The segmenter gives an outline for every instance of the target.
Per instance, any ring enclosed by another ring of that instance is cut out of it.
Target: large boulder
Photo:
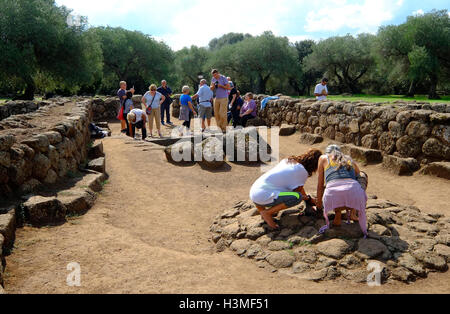
[[[37,179],[43,180],[46,178],[48,171],[51,167],[51,162],[49,158],[43,154],[40,153],[36,155],[35,156],[33,160],[33,173],[34,177],[39,178]]]
[[[280,128],[279,132],[279,136],[289,136],[295,133],[296,132],[296,128],[295,125],[291,125],[283,124]]]
[[[317,250],[322,254],[328,257],[330,257],[336,259],[340,259],[345,256],[347,252],[351,249],[351,244],[343,240],[339,239],[333,239],[326,241],[322,242],[317,245]]]
[[[36,226],[51,225],[60,223],[65,221],[66,213],[67,209],[57,198],[53,197],[32,196],[28,201],[23,204],[24,211],[28,221],[31,225]]]
[[[3,251],[7,251],[11,249],[12,249],[15,240],[16,222],[15,211],[11,211],[8,213],[0,215],[0,235],[2,235],[4,239],[2,247],[0,247]]]
[[[105,157],[105,155],[102,142],[98,142],[94,144],[90,147],[88,152],[88,156],[90,159],[94,159],[102,157]]]
[[[293,255],[286,251],[273,251],[266,259],[269,263],[270,264],[276,268],[287,268],[291,266],[292,266],[295,261],[295,257]]]
[[[89,189],[79,189],[76,188],[58,193],[57,199],[66,207],[66,215],[78,215],[83,214],[94,205],[96,198],[96,194]]]
[[[443,178],[450,180],[450,162],[435,162],[427,165],[423,168],[421,169],[420,173],[426,175],[431,175]]]
[[[105,173],[106,171],[106,166],[105,157],[101,157],[90,161],[87,166],[87,169],[95,171],[101,173]]]
[[[438,140],[434,138],[429,138],[424,144],[422,150],[425,155],[432,157],[450,160],[450,146],[444,144]]]
[[[402,158],[391,155],[387,155],[383,157],[383,167],[398,175],[411,175],[420,169],[420,164],[416,159],[412,158]]]
[[[184,140],[169,146],[165,148],[164,152],[166,157],[169,162],[174,163],[190,163],[193,161],[194,147],[192,141],[188,140]]]
[[[300,142],[301,144],[312,145],[316,144],[324,142],[323,141],[323,137],[317,134],[303,133],[300,136]]]
[[[342,147],[342,151],[346,154],[350,156],[354,159],[362,162],[365,164],[371,164],[378,163],[382,162],[383,158],[381,151],[372,149],[369,149],[361,147],[350,145],[343,145]]]
[[[402,137],[396,142],[396,147],[399,154],[403,157],[410,157],[414,158],[416,157],[421,153],[423,141],[420,139],[406,135]]]
[[[272,151],[270,146],[259,133],[257,128],[250,127],[245,129],[238,129],[227,132],[224,142],[224,150],[228,160],[234,162],[252,163],[267,162],[271,160],[271,155]]]
[[[195,160],[198,160],[199,164],[204,168],[212,170],[220,168],[225,164],[224,157],[225,155],[223,149],[223,142],[217,138],[213,137],[206,138],[202,143],[195,145]]]

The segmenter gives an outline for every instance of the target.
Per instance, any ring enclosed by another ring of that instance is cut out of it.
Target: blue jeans
[[[161,106],[161,122],[164,123],[164,115],[166,112],[167,122],[167,123],[171,123],[170,118],[170,103],[166,104],[167,103],[163,103]]]

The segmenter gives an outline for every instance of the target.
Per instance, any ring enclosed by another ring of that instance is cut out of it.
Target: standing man
[[[211,86],[210,85],[211,90],[216,92],[216,97],[214,103],[214,111],[217,124],[220,129],[224,132],[226,132],[227,122],[228,92],[231,88],[227,78],[219,73],[215,68],[212,72],[212,77],[213,75]]]
[[[208,128],[211,128],[212,110],[213,91],[207,86],[207,82],[204,78],[200,82],[200,86],[198,91],[193,97],[194,100],[198,98],[199,108],[199,116],[202,121],[202,132],[205,131],[206,127],[205,121],[207,121]]]
[[[318,101],[327,100],[328,92],[327,86],[328,82],[328,80],[327,78],[323,78],[321,82],[321,83],[316,86],[314,94],[315,94],[316,98]]]
[[[119,98],[120,103],[120,107],[124,107],[125,102],[127,99],[127,84],[125,81],[121,81],[119,84],[120,88],[117,93],[117,95]],[[126,123],[125,120],[121,120],[121,129],[122,133],[126,133],[127,131]],[[133,88],[128,91],[132,93],[133,95],[135,91],[134,88]],[[120,110],[120,108],[119,107],[119,112]],[[125,117],[124,117],[125,119],[127,118]]]
[[[233,81],[232,83],[231,77],[227,77],[227,79],[230,85],[230,89],[231,88],[235,87]],[[231,90],[228,90],[228,94],[230,95]]]
[[[166,118],[167,124],[172,126],[173,124],[170,120],[170,105],[171,105],[173,100],[172,100],[171,96],[173,92],[172,91],[165,80],[161,81],[161,86],[156,90],[160,93],[166,98],[161,106],[161,124],[165,126],[164,117],[165,112],[166,114]]]

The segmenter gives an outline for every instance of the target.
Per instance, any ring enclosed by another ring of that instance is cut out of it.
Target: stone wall
[[[120,110],[120,103],[118,97],[109,97],[105,99],[99,98],[93,98],[93,117],[94,121],[115,120]],[[141,108],[142,104],[141,103],[142,95],[133,95],[133,101],[135,108]]]
[[[50,185],[78,170],[80,165],[87,162],[87,152],[90,141],[90,133],[87,127],[92,120],[92,100],[79,100],[69,104],[50,102],[45,108],[41,108],[34,113],[12,116],[2,122],[0,126],[0,199],[19,196],[30,193],[43,185]],[[60,113],[60,116],[55,116],[54,113]]]
[[[34,112],[43,107],[54,104],[59,105],[63,105],[70,100],[66,98],[57,97],[59,98],[54,98],[50,100],[38,101],[9,101],[2,105],[0,105],[0,121],[12,116],[16,115],[29,113]],[[77,97],[78,100],[83,99],[82,97]]]
[[[304,133],[318,134],[335,141],[373,149],[381,150],[384,154],[407,158],[408,157],[416,158],[423,163],[434,161],[450,160],[450,105],[446,104],[413,103],[375,104],[343,101],[337,102],[327,101],[317,102],[313,99],[296,99],[282,96],[279,100],[269,101],[265,109],[258,112],[259,117],[267,126],[280,126],[284,124],[295,125],[296,129]],[[265,95],[256,96],[259,105]]]

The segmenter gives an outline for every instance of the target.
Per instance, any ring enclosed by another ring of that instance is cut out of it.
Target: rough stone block
[[[26,220],[34,226],[50,225],[60,223],[65,221],[66,212],[66,208],[56,197],[51,197],[33,196],[26,202],[23,205],[25,212]]]
[[[358,161],[362,161],[365,164],[372,164],[379,163],[383,161],[383,156],[381,152],[382,151],[377,150],[364,148],[351,145],[343,145],[342,150],[345,154],[349,155],[354,159]]]
[[[412,158],[402,158],[390,155],[386,155],[383,159],[383,167],[398,175],[412,175],[412,174],[420,169],[420,165],[416,159]]]
[[[450,180],[450,162],[435,162],[429,164],[423,168],[420,172],[422,174],[435,176],[443,178]]]
[[[89,162],[87,167],[90,171],[91,170],[101,173],[105,173],[106,171],[106,166],[105,159],[104,157],[100,157]]]
[[[323,137],[317,134],[303,133],[300,137],[300,143],[303,144],[312,145],[316,144],[324,142],[323,141]]]

